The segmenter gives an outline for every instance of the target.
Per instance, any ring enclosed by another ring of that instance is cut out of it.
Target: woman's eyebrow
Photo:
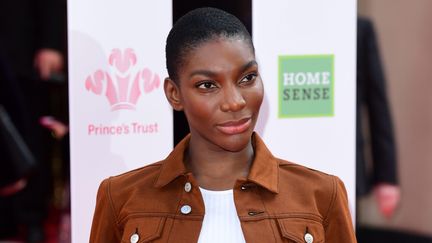
[[[258,66],[258,62],[257,64],[256,60],[251,60],[251,61],[247,63],[240,69],[242,73],[243,72],[246,71],[248,69],[253,66]]]
[[[217,75],[215,72],[208,70],[195,70],[197,71],[193,71],[189,76],[189,78],[190,78],[196,75],[201,75],[211,77],[213,77]]]
[[[195,70],[189,75],[189,79],[190,78],[196,75],[201,75],[209,77],[213,77],[217,76],[217,73],[213,71],[207,70]],[[242,73],[248,69],[253,66],[257,66],[259,64],[254,60],[252,60],[242,66],[239,70],[240,70],[240,73]]]

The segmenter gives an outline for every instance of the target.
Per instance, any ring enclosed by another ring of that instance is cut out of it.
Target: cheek
[[[210,99],[207,97],[198,96],[198,97],[191,95],[185,100],[184,101],[184,111],[187,118],[190,123],[201,124],[202,124],[211,120],[212,115],[215,114],[217,108],[217,104],[215,104],[214,100]]]
[[[249,105],[249,107],[255,109],[255,110],[259,110],[260,107],[263,100],[264,92],[264,90],[261,82],[258,82],[256,86],[247,93],[247,101]]]

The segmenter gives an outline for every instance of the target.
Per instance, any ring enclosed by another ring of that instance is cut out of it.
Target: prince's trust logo
[[[313,117],[334,116],[334,55],[309,55],[291,56],[279,56],[278,92],[279,100],[279,104],[278,113],[280,118],[305,117]]]
[[[98,69],[88,76],[85,81],[85,89],[90,92],[107,100],[111,111],[126,110],[136,110],[136,106],[139,99],[143,94],[152,93],[160,87],[160,79],[158,74],[153,72],[148,67],[141,68],[137,66],[137,57],[134,50],[130,48],[123,50],[117,48],[112,50],[107,62],[109,63],[107,70]],[[159,132],[159,125],[157,121],[151,122],[139,120],[131,120],[128,118],[124,118],[120,121],[112,122],[105,120],[101,120],[87,124],[87,134],[90,136],[118,136],[154,134]],[[151,104],[142,104],[148,106]]]
[[[137,57],[133,49],[128,48],[123,51],[119,49],[113,49],[108,60],[109,70],[96,70],[93,74],[88,76],[85,82],[85,88],[96,95],[104,95],[108,101],[112,111],[125,109],[128,110],[135,110],[136,105],[142,93],[149,93],[160,87],[160,79],[158,74],[153,73],[150,69],[146,68],[140,69],[136,68]]]

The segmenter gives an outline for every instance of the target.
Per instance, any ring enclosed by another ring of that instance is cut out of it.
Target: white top
[[[217,191],[212,191],[200,188],[205,207],[205,214],[199,238],[198,243],[218,243],[222,242],[227,243],[245,243],[244,237],[234,202],[233,190]]]

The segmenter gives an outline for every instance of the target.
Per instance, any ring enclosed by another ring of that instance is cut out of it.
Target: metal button
[[[248,214],[249,216],[253,216],[258,215],[264,213],[264,211],[249,211]]]
[[[254,186],[255,188],[255,184],[248,182],[244,183],[246,184],[241,185],[240,189],[243,190],[248,190],[253,188]]]
[[[313,237],[310,233],[306,233],[304,236],[304,241],[305,239],[306,243],[312,243],[313,241]]]
[[[192,209],[191,208],[189,205],[183,205],[181,208],[181,213],[184,214],[185,214],[185,215],[190,213]]]
[[[137,243],[139,239],[139,235],[136,233],[134,233],[130,238],[130,242],[133,243]]]
[[[190,182],[186,182],[184,186],[184,190],[187,192],[190,192],[192,188],[192,186]]]

